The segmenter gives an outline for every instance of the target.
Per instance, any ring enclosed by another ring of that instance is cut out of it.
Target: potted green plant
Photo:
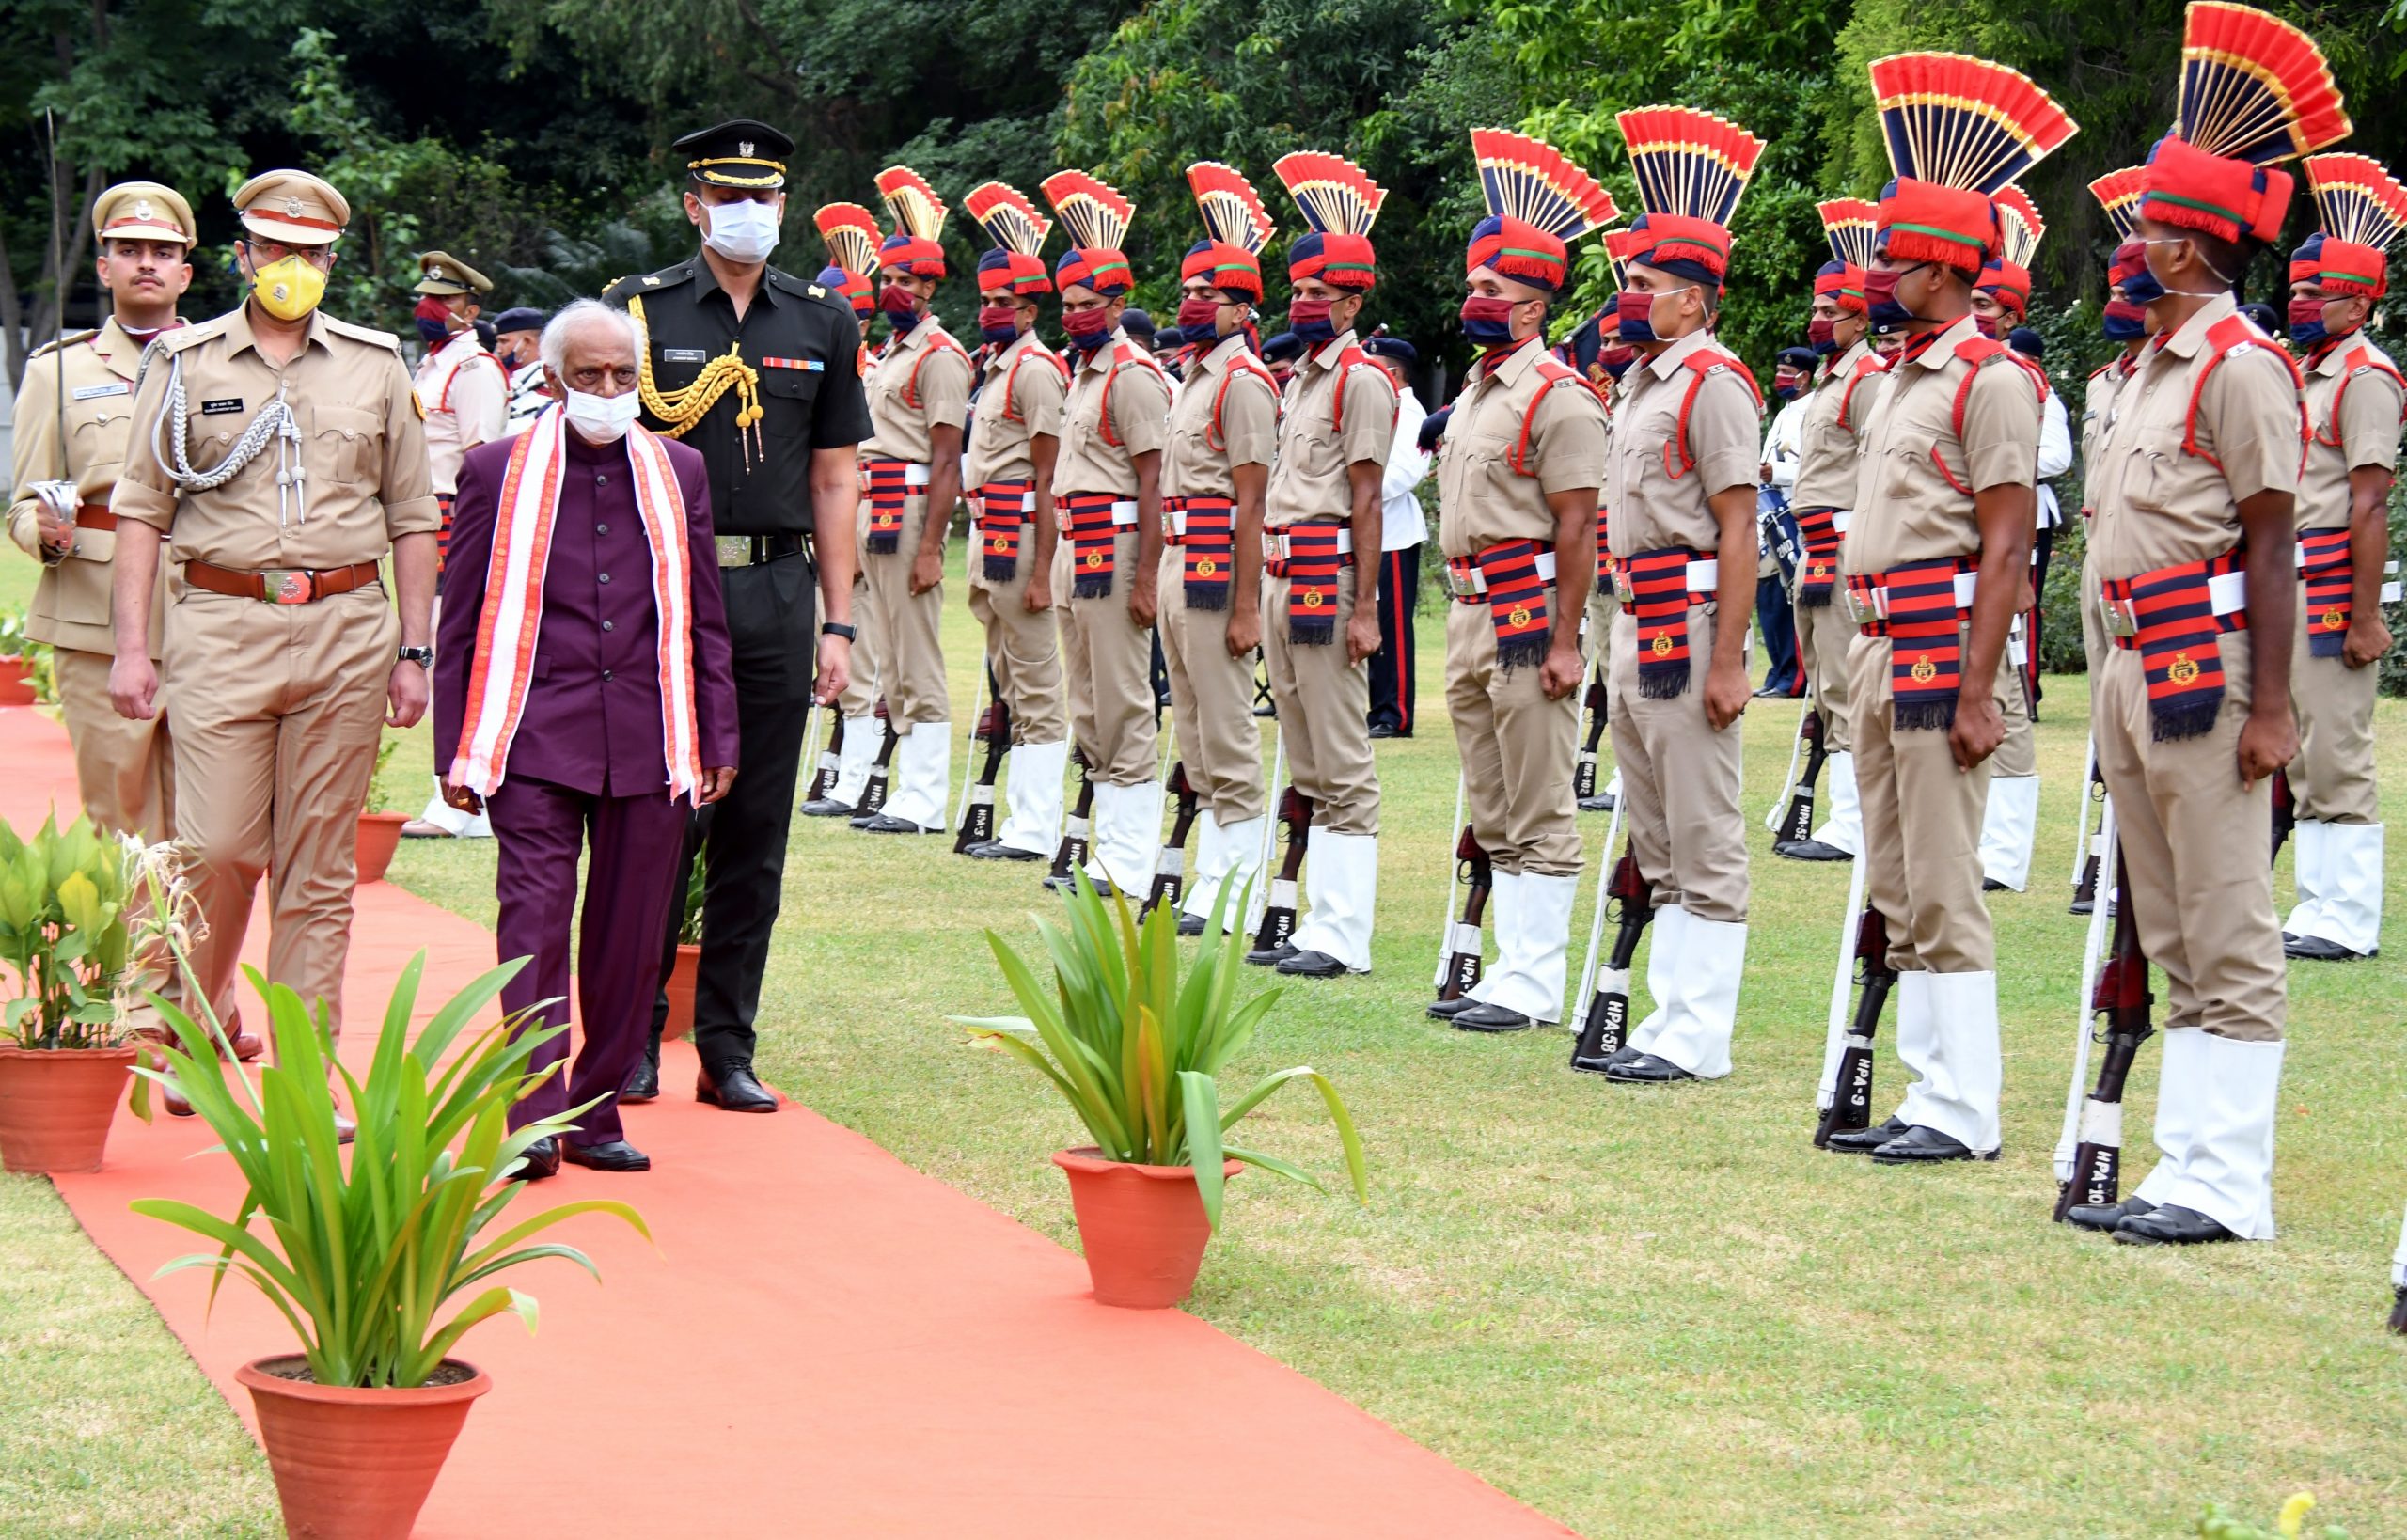
[[[42,662],[48,648],[25,636],[25,615],[14,607],[0,609],[0,706],[29,706],[38,702],[37,676],[44,672]]]
[[[407,813],[379,810],[381,779],[399,744],[399,739],[388,736],[380,741],[359,819],[356,839],[357,881],[364,883],[382,881],[398,848],[402,825],[408,821]]]
[[[1068,1175],[1077,1219],[1097,1301],[1132,1308],[1167,1308],[1189,1294],[1208,1238],[1219,1226],[1225,1179],[1246,1164],[1317,1187],[1317,1179],[1286,1160],[1226,1142],[1224,1134],[1282,1086],[1301,1078],[1316,1088],[1336,1128],[1357,1201],[1368,1199],[1363,1152],[1352,1117],[1329,1078],[1306,1065],[1267,1074],[1223,1111],[1218,1076],[1245,1049],[1278,997],[1275,989],[1233,1001],[1241,956],[1222,928],[1223,909],[1248,896],[1221,890],[1190,968],[1181,977],[1174,906],[1159,904],[1141,924],[1118,893],[1109,908],[1081,873],[1066,908],[1067,929],[1037,919],[1055,974],[1050,991],[997,933],[985,935],[1026,1016],[954,1019],[1040,1071],[1071,1105],[1094,1142],[1052,1156]]]
[[[100,1170],[118,1099],[129,1092],[128,1069],[138,1052],[126,1006],[144,979],[143,959],[157,952],[139,943],[127,898],[143,862],[167,852],[100,834],[82,815],[61,830],[53,814],[29,841],[0,821],[0,957],[13,986],[0,1007],[0,1165],[12,1171],[88,1171]],[[147,1114],[147,1100],[136,1087],[137,1110]]]
[[[705,865],[698,858],[692,865],[683,898],[672,968],[664,985],[669,1010],[661,1034],[666,1042],[688,1035],[694,1024],[695,989],[701,947]]]
[[[220,1029],[159,1002],[176,1041],[164,1048],[165,1067],[137,1072],[181,1090],[238,1167],[245,1187],[230,1218],[165,1198],[135,1201],[134,1210],[193,1232],[216,1248],[164,1266],[211,1271],[211,1300],[229,1272],[250,1280],[291,1324],[301,1351],[258,1359],[237,1372],[250,1391],[291,1540],[404,1540],[474,1401],[491,1387],[489,1375],[449,1355],[469,1328],[505,1312],[536,1326],[536,1300],[494,1280],[522,1263],[560,1257],[600,1275],[580,1250],[532,1237],[579,1214],[610,1213],[651,1238],[639,1215],[623,1202],[574,1201],[506,1225],[502,1218],[525,1184],[511,1174],[534,1139],[565,1132],[584,1108],[510,1130],[510,1109],[550,1072],[529,1072],[531,1055],[564,1027],[517,1032],[518,1016],[467,1033],[527,959],[491,969],[437,1010],[413,1041],[408,1035],[426,958],[422,952],[406,966],[388,1002],[375,1053],[363,1079],[332,1059],[323,1008],[315,1018],[290,989],[249,977],[265,999],[276,1062],[254,1084],[216,1051]],[[357,1125],[346,1163],[329,1076],[339,1074]]]

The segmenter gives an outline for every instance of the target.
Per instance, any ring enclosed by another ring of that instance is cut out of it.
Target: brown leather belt
[[[104,532],[114,532],[118,526],[119,519],[102,504],[84,504],[77,509],[72,518],[76,527]]]
[[[192,559],[182,567],[187,585],[207,591],[278,605],[298,605],[348,593],[381,581],[381,568],[377,562],[363,562],[330,570],[278,569],[257,573],[240,572]]]

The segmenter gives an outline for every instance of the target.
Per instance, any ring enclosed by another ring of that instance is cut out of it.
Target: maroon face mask
[[[1834,331],[1835,322],[1830,319],[1817,318],[1809,321],[1808,341],[1817,352],[1827,354],[1834,351],[1835,339]]]
[[[1082,310],[1064,310],[1062,314],[1063,324],[1072,340],[1083,348],[1092,349],[1101,344],[1109,335],[1112,325],[1109,306],[1096,306]]]
[[[2294,334],[2304,328],[2320,332],[2323,330],[2323,314],[2327,302],[2320,298],[2294,298],[2288,303],[2288,325]]]
[[[1222,303],[1211,298],[1190,295],[1182,298],[1177,314],[1178,322],[1182,331],[1200,337],[1217,332],[1218,316]]]

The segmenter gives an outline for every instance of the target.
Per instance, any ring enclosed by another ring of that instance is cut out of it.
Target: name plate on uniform
[[[202,403],[202,415],[220,415],[240,413],[244,406],[244,401],[240,398],[207,401]]]
[[[684,348],[664,348],[660,354],[664,362],[701,364],[708,362],[709,354],[707,350]]]
[[[106,397],[131,394],[131,385],[129,382],[115,380],[105,384],[81,386],[71,390],[71,399],[79,401]]]

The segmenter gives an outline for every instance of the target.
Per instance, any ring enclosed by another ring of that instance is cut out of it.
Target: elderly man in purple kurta
[[[487,809],[498,847],[498,956],[532,958],[501,997],[512,1013],[568,996],[571,928],[580,852],[591,848],[577,953],[582,1048],[570,1074],[554,1076],[513,1110],[513,1125],[592,1102],[565,1140],[539,1140],[520,1174],[549,1177],[563,1159],[596,1170],[645,1171],[650,1159],[624,1139],[617,1092],[643,1054],[687,810],[723,797],[736,774],[736,706],[702,456],[637,426],[637,339],[625,313],[585,300],[567,306],[543,329],[540,352],[556,401],[521,436],[469,451],[459,480],[434,672],[436,756],[448,802],[465,810]],[[564,1039],[538,1051],[538,1069],[566,1057]]]

